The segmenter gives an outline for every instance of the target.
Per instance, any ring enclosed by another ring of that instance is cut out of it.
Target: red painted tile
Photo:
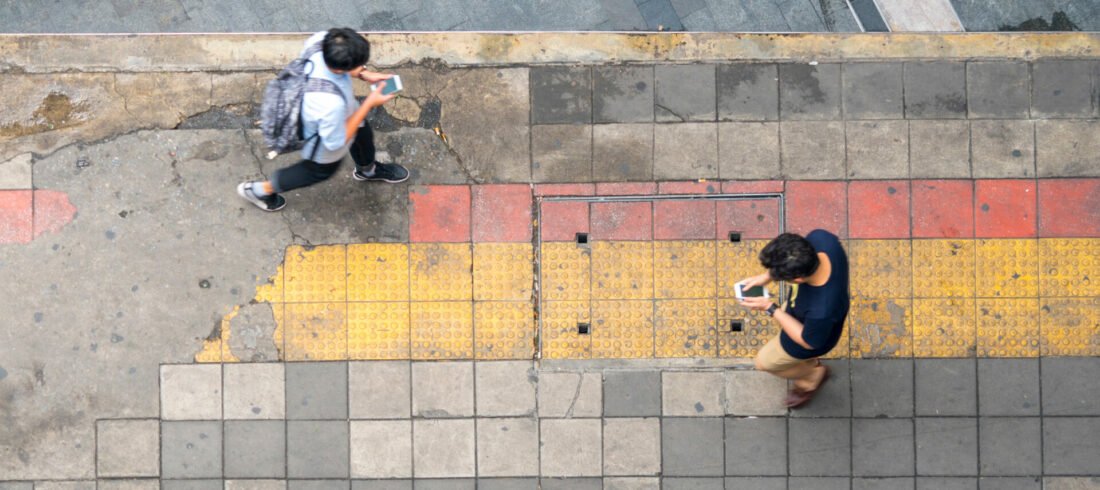
[[[48,190],[36,190],[34,194],[34,209],[33,218],[34,238],[46,233],[54,233],[59,231],[65,226],[72,221],[76,213],[76,209],[69,200],[66,192]]]
[[[970,238],[974,237],[973,180],[913,180],[912,185],[912,238]]]
[[[851,238],[880,239],[901,239],[910,237],[910,196],[909,181],[851,181],[848,186],[849,232]]]
[[[635,183],[596,183],[596,195],[651,195],[656,194],[657,184],[653,182],[639,182]]]
[[[650,202],[600,202],[592,204],[591,213],[591,230],[592,238],[606,240],[652,240],[652,208]]]
[[[534,196],[589,196],[595,193],[595,184],[536,184],[534,187]]]
[[[471,187],[472,199],[472,235],[474,242],[530,242],[532,235],[532,214],[531,209],[533,200],[530,186],[523,184],[502,184],[500,185],[480,185]]]
[[[1037,222],[1036,213],[1037,209],[1036,184],[1034,180],[983,180],[975,182],[975,233],[978,238],[1020,238],[1035,237],[1037,232]]]
[[[410,206],[410,242],[470,242],[470,203],[470,187],[461,185],[429,185],[411,187],[409,192]]]
[[[17,243],[29,243],[33,237],[33,217],[32,206],[33,196],[31,190],[0,190],[0,244]]]
[[[581,201],[546,201],[541,204],[540,213],[540,237],[542,241],[574,241],[577,233],[589,233],[589,203]]]
[[[823,229],[831,232],[842,238],[847,238],[848,232],[847,227],[846,182],[838,181],[819,182],[815,181],[789,181],[786,185],[786,229],[790,232],[805,234],[815,229]]]
[[[719,192],[721,187],[720,182],[714,181],[678,181],[674,182],[660,182],[658,185],[658,194],[715,194]]]
[[[784,181],[764,180],[759,181],[726,181],[722,183],[722,193],[779,193],[784,191]]]
[[[740,232],[743,239],[768,239],[775,238],[779,233],[779,202],[775,199],[754,199],[752,200],[726,201],[718,201],[716,210],[717,220],[716,235],[718,239],[728,239],[730,232]]]
[[[1100,179],[1043,179],[1038,182],[1039,235],[1043,237],[1084,237],[1095,238],[1100,237]]]
[[[654,201],[654,230],[655,238],[659,240],[673,240],[714,239],[716,227],[715,202],[711,200],[668,200],[668,201]]]

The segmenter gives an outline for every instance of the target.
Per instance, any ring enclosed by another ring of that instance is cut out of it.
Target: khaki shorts
[[[758,368],[765,371],[774,373],[784,371],[805,364],[816,366],[818,362],[816,358],[806,359],[800,359],[790,356],[783,348],[780,342],[780,338],[778,335],[761,348],[756,358],[756,364]]]

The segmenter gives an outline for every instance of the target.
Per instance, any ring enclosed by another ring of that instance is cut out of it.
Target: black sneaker
[[[287,201],[280,194],[273,194],[263,197],[257,196],[253,189],[255,183],[251,182],[240,183],[237,189],[237,193],[243,198],[263,210],[270,212],[278,211],[285,207]]]
[[[409,178],[409,172],[406,168],[399,164],[393,163],[385,163],[375,162],[373,175],[368,176],[361,172],[358,167],[353,170],[352,177],[358,181],[382,181],[390,183],[398,183],[403,182]]]

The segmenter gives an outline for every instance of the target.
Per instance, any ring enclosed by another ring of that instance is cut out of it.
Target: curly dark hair
[[[333,28],[328,31],[322,42],[322,51],[326,65],[331,69],[347,71],[363,65],[369,60],[370,50],[369,42],[361,35],[349,28]]]
[[[817,269],[820,263],[816,252],[810,242],[800,235],[792,233],[783,233],[767,244],[758,256],[763,267],[767,268],[771,277],[776,280],[783,280],[787,281],[812,275]]]

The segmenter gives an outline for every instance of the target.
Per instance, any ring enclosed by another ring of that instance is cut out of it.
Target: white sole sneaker
[[[256,196],[252,189],[254,183],[250,182],[245,182],[238,185],[237,190],[238,195],[262,210],[269,212],[273,212],[278,211],[285,207],[286,201],[282,196],[275,194],[266,199],[262,198]]]

